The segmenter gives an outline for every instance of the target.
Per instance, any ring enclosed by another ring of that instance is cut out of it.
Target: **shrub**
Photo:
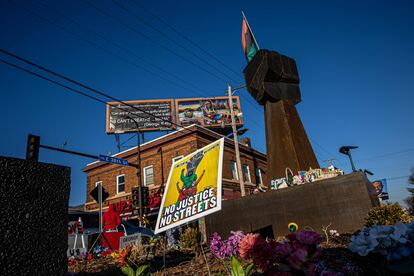
[[[399,221],[405,223],[409,223],[412,219],[412,217],[406,213],[398,203],[388,204],[375,207],[370,210],[366,219],[365,226],[369,227],[375,224],[380,225],[392,225]]]
[[[196,250],[198,245],[197,242],[197,236],[198,234],[196,229],[190,227],[186,229],[185,230],[181,235],[179,244],[181,249],[187,249]]]

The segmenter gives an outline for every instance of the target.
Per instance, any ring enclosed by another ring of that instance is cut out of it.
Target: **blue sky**
[[[261,48],[272,49],[295,58],[298,66],[301,82],[302,101],[297,107],[320,164],[327,159],[336,158],[335,164],[350,172],[349,161],[337,152],[340,146],[349,144],[360,146],[354,153],[356,167],[375,172],[374,178],[389,178],[390,201],[401,201],[408,196],[406,176],[414,165],[413,82],[414,46],[412,13],[414,6],[413,1],[311,1],[201,1],[196,3],[192,1],[141,1],[147,8],[189,37],[239,74],[231,72],[180,37],[132,2],[121,2],[125,7],[215,66],[210,67],[121,9],[111,1],[93,1],[94,5],[121,21],[123,25],[104,15],[84,1],[38,1],[105,37],[98,37],[50,10],[36,1],[0,1],[0,43],[1,47],[109,94],[124,100],[214,96],[224,95],[227,80],[234,85],[242,84],[242,71],[246,64],[241,47],[241,9],[245,13]],[[105,134],[105,106],[0,63],[0,93],[4,117],[0,142],[0,155],[24,158],[27,133],[40,134],[43,144],[58,146],[67,141],[66,148],[95,154],[116,153],[115,137]],[[86,196],[86,175],[80,170],[92,160],[41,150],[40,161],[61,164],[72,168],[71,204],[83,203]],[[255,103],[246,90],[239,91],[246,126],[254,147],[265,152],[263,109]],[[131,30],[131,27],[145,34],[151,41]],[[156,137],[159,133],[146,134],[147,140]],[[157,68],[142,62],[136,56],[142,57]],[[200,66],[208,70],[211,74],[199,69]],[[115,47],[114,43],[122,46],[123,50]],[[8,61],[17,61],[2,55]]]

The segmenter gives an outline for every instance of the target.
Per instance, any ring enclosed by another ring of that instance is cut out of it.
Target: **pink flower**
[[[245,259],[251,259],[253,254],[254,249],[255,247],[257,248],[259,244],[263,244],[264,240],[261,238],[259,234],[255,234],[249,233],[242,238],[239,243],[239,252],[241,257]]]

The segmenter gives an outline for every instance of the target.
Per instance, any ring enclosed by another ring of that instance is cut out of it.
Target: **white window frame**
[[[153,165],[149,165],[151,166],[144,167],[143,170],[144,186],[150,186],[155,184],[154,173],[154,169]],[[146,170],[149,168],[152,168],[153,171],[152,175],[153,173],[153,182],[149,184],[147,184]]]
[[[183,158],[184,156],[185,155],[180,155],[172,158],[172,163],[173,163]]]
[[[243,164],[242,171],[243,169],[243,178],[245,177],[245,173],[244,170],[246,166],[247,170],[248,179],[244,180],[245,182],[252,183],[251,180],[250,169],[248,165],[247,164]]]
[[[256,172],[255,170],[255,175],[256,179],[258,176],[260,180],[259,185],[263,185],[262,174],[262,172],[260,168],[257,167],[254,169],[258,171],[258,175],[257,177]],[[257,180],[256,181],[257,183]]]
[[[233,165],[234,169],[234,173],[233,175],[233,170],[231,171],[232,175],[232,179],[237,180],[239,180],[238,168],[237,167],[237,162],[233,160],[230,160],[231,166],[233,163],[234,167]],[[237,177],[234,177],[235,176]]]
[[[103,182],[101,179],[100,181],[96,181],[95,183],[95,187],[97,187],[99,183],[101,183],[101,187]]]
[[[121,174],[123,175],[117,175],[116,180],[116,186],[117,194],[121,193],[125,193],[125,184],[126,180],[125,178],[125,174]],[[124,191],[120,192],[119,191],[119,178],[123,176],[124,177],[124,181],[123,183],[124,187]]]

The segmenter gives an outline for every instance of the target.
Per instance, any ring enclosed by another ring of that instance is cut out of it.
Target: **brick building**
[[[152,140],[141,145],[141,161],[142,185],[149,187],[150,195],[162,194],[173,160],[189,154],[194,151],[222,137],[222,136],[211,130],[197,125],[193,125]],[[87,165],[83,170],[87,175],[87,189],[85,211],[98,211],[98,205],[89,194],[95,187],[98,182],[102,182],[103,186],[110,196],[103,204],[104,211],[110,203],[115,203],[121,214],[129,215],[131,208],[131,188],[138,186],[137,169],[133,167],[128,167],[96,161]],[[251,194],[258,185],[265,189],[268,185],[266,175],[266,155],[253,149],[247,144],[240,143],[240,151],[246,194]],[[240,197],[240,192],[233,140],[226,137],[223,160],[223,177],[222,181],[223,191],[223,199]],[[127,159],[131,164],[137,163],[137,146],[114,155],[112,157]]]

